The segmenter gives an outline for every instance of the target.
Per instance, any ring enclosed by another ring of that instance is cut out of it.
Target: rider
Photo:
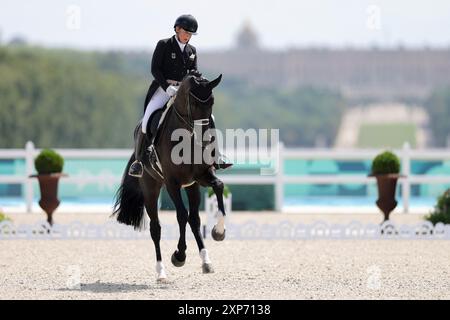
[[[154,79],[149,88],[145,101],[144,115],[142,122],[141,130],[138,130],[135,143],[135,160],[130,167],[129,171],[129,175],[137,177],[142,177],[143,171],[142,158],[144,154],[144,143],[147,132],[147,125],[150,118],[154,111],[163,107],[168,102],[171,97],[175,95],[182,80],[189,72],[197,71],[197,61],[196,48],[188,43],[192,35],[197,33],[198,24],[195,18],[191,15],[181,15],[176,20],[174,25],[175,35],[170,38],[164,39],[158,42],[152,57],[151,70]],[[232,165],[225,162],[220,152],[217,161],[213,164],[216,169],[227,168]],[[211,127],[215,129],[214,119],[211,115]]]

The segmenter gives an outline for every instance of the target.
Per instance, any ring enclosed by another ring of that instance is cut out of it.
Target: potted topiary
[[[440,222],[441,222],[445,224],[450,224],[450,188],[443,193],[443,194],[438,197],[437,203],[433,212],[426,216],[425,219],[429,221],[434,225]]]
[[[33,175],[29,176],[38,178],[40,190],[41,198],[39,202],[40,207],[47,213],[47,220],[50,225],[53,225],[53,213],[60,204],[58,197],[58,183],[60,178],[68,175],[61,173],[64,165],[64,160],[60,154],[51,149],[43,149],[35,159],[34,164],[35,164],[35,168],[38,173],[37,175]]]
[[[377,181],[378,191],[378,200],[375,202],[378,207],[384,214],[384,221],[389,220],[390,213],[394,210],[397,205],[397,202],[395,198],[396,188],[398,178],[403,177],[399,174],[400,170],[400,160],[395,154],[389,151],[384,151],[375,157],[372,163],[371,173],[369,176],[375,177]]]

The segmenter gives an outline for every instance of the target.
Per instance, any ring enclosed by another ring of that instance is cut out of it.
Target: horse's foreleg
[[[218,210],[222,213],[217,215],[217,224],[213,227],[212,234],[213,239],[217,241],[221,241],[224,240],[225,236],[225,216],[226,216],[223,199],[223,190],[224,186],[222,181],[217,178],[215,182],[212,187],[216,196],[218,205]]]
[[[225,237],[225,216],[226,216],[223,199],[223,193],[224,185],[222,181],[217,177],[211,169],[209,169],[206,175],[199,180],[202,185],[206,185],[212,187],[217,199],[218,208],[221,213],[217,217],[217,224],[213,227],[212,234],[213,239],[217,241],[222,241]]]
[[[191,229],[193,233],[199,249],[199,253],[202,261],[202,269],[203,273],[210,273],[214,272],[211,262],[209,258],[208,252],[204,245],[203,239],[202,239],[200,227],[201,227],[201,221],[199,213],[199,207],[201,199],[200,190],[198,183],[196,183],[186,188],[186,192],[188,196],[189,204],[189,214],[188,221],[190,225]]]
[[[177,249],[173,254],[171,259],[174,266],[180,267],[184,265],[186,257],[186,249],[187,249],[185,237],[186,237],[186,225],[188,221],[188,213],[183,203],[181,195],[180,186],[175,184],[167,184],[167,190],[176,208],[177,219],[179,226],[180,235],[178,244]]]

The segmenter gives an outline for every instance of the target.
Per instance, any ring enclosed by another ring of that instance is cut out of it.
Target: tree
[[[434,139],[433,140],[436,147],[447,147],[448,142],[450,138],[450,121],[449,123],[450,115],[450,88],[441,88],[435,90],[426,101],[425,106],[428,112],[430,119],[431,124],[430,128],[433,134]]]

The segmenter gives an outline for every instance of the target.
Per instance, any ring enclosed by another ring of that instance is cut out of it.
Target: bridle
[[[207,118],[193,120],[192,118],[192,114],[190,96],[191,96],[198,101],[202,103],[206,103],[207,102],[211,99],[212,95],[212,92],[205,100],[201,99],[196,96],[191,92],[190,91],[186,101],[187,116],[187,120],[185,119],[183,115],[180,114],[177,109],[175,105],[174,108],[175,113],[180,120],[185,124],[186,124],[191,135],[195,137],[195,141],[197,141],[196,130],[195,131],[196,126],[204,126],[209,125],[210,120]]]

